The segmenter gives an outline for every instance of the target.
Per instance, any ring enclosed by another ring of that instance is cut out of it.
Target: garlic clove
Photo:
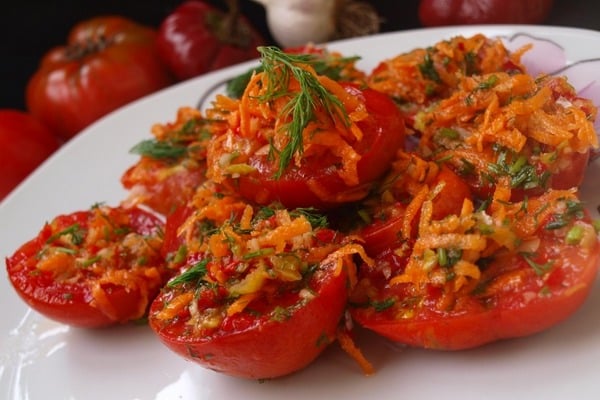
[[[267,23],[272,36],[277,43],[283,47],[291,47],[304,45],[310,42],[315,43],[325,42],[333,37],[336,31],[335,18],[336,0],[253,0],[265,6]]]
[[[253,0],[265,7],[267,24],[270,32],[276,42],[282,47],[290,47],[301,46],[311,43],[321,43],[331,40],[373,34],[379,31],[381,21],[374,7],[367,2],[351,0]]]

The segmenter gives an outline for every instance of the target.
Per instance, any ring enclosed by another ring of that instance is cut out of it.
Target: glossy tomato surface
[[[543,22],[548,16],[552,8],[553,0],[531,0],[527,1],[515,0],[421,0],[418,10],[419,20],[425,26],[504,23],[509,24],[535,24]]]
[[[342,84],[346,90],[354,96],[363,100],[368,114],[367,118],[357,123],[364,135],[362,140],[353,144],[354,149],[361,157],[357,164],[358,184],[349,186],[340,176],[339,171],[343,167],[339,156],[330,153],[325,156],[305,157],[300,165],[290,165],[280,177],[275,177],[278,165],[262,153],[251,157],[249,164],[256,169],[256,173],[243,175],[238,178],[236,184],[241,195],[263,205],[277,201],[290,208],[303,207],[329,208],[363,198],[376,180],[387,171],[397,150],[404,146],[405,134],[404,120],[395,104],[386,96],[370,88],[361,89],[349,84]]]
[[[0,200],[4,197],[60,146],[59,139],[44,125],[30,114],[18,110],[6,109],[0,111],[0,148],[2,152],[0,159]]]
[[[163,222],[151,214],[137,208],[126,209],[98,206],[91,209],[58,216],[44,226],[37,236],[23,245],[11,256],[6,259],[7,271],[12,285],[25,302],[35,310],[47,317],[69,325],[90,328],[102,327],[139,319],[144,316],[151,301],[168,277],[161,254]]]
[[[179,208],[167,217],[163,253],[170,269],[180,271],[164,287],[152,304],[149,314],[149,324],[162,342],[177,354],[202,366],[230,375],[254,379],[271,378],[286,375],[305,367],[336,339],[338,326],[344,314],[351,276],[355,274],[354,254],[361,254],[360,246],[344,235],[327,227],[324,217],[305,210],[287,210],[277,206],[254,207],[235,194],[206,182],[187,206]]]
[[[26,89],[26,102],[28,110],[64,139],[68,139],[102,116],[136,99],[165,87],[174,81],[160,59],[156,50],[156,31],[119,16],[95,17],[73,26],[65,45],[52,49],[45,54],[38,69],[30,79]]]
[[[477,347],[494,341],[531,335],[552,327],[568,318],[581,306],[593,286],[599,266],[600,247],[595,230],[578,204],[568,202],[565,214],[549,213],[536,230],[535,236],[517,251],[497,251],[478,261],[482,276],[468,288],[454,289],[457,269],[452,269],[450,260],[460,252],[454,249],[444,253],[446,267],[428,272],[431,277],[444,275],[449,285],[433,278],[414,285],[406,282],[394,282],[394,276],[401,275],[409,262],[409,256],[391,248],[383,251],[376,257],[375,266],[362,268],[359,277],[359,283],[350,300],[352,316],[357,323],[392,340],[416,347],[444,350],[459,350]],[[525,226],[532,224],[528,217],[523,217],[523,221],[514,224]],[[439,251],[434,257],[437,263],[440,256]]]
[[[159,28],[159,33],[157,41],[158,50],[161,57],[178,79],[183,80],[217,69],[258,57],[259,53],[255,47],[265,44],[264,40],[247,19],[243,17],[235,7],[227,13],[205,2],[192,0],[183,3],[164,19]]]
[[[393,203],[375,211],[375,215],[370,215],[370,222],[360,229],[358,233],[364,241],[363,245],[368,255],[375,257],[384,252],[401,244],[403,239],[400,233],[407,228],[415,235],[418,228],[419,213],[415,213],[415,215],[410,221],[406,220],[407,206],[408,202],[405,194],[406,190],[405,186],[411,185],[402,177],[392,177],[395,182],[389,193],[395,196]],[[464,201],[472,197],[470,188],[462,179],[443,164],[439,170],[429,179],[428,183],[433,189],[439,185],[439,192],[432,202],[432,219],[440,220],[449,215],[456,215],[460,214]],[[396,188],[401,193],[394,193]],[[405,228],[405,224],[409,225]]]
[[[184,206],[193,196],[198,186],[206,180],[206,143],[210,135],[206,122],[197,109],[189,107],[182,107],[178,110],[176,120],[163,124],[154,124],[152,131],[155,137],[138,142],[129,152],[140,155],[139,160],[121,175],[121,184],[130,191],[126,202],[132,204],[142,204],[163,215],[167,215],[179,206]]]
[[[333,341],[346,304],[347,294],[347,273],[336,274],[334,264],[322,264],[314,272],[302,290],[287,291],[284,287],[273,293],[271,299],[252,302],[250,311],[227,316],[218,329],[209,334],[203,333],[201,329],[194,331],[193,320],[188,310],[183,311],[166,323],[157,317],[166,306],[182,293],[176,289],[164,289],[153,303],[149,315],[150,325],[164,344],[176,353],[205,367],[230,375],[253,379],[272,378],[289,374],[309,365]],[[198,306],[202,312],[218,306],[224,301],[214,288],[207,288],[195,295]],[[310,298],[303,298],[307,293],[311,293]]]

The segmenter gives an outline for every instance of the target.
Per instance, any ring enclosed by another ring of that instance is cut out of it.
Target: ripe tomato
[[[211,319],[211,314],[223,307],[227,300],[227,293],[205,285],[198,288],[188,284],[186,288],[163,290],[153,303],[150,312],[150,325],[164,344],[176,353],[205,367],[231,375],[254,379],[271,378],[286,375],[307,366],[334,340],[336,331],[344,311],[347,294],[347,274],[335,274],[333,263],[318,266],[306,280],[303,287],[294,288],[284,293],[274,293],[273,298],[253,301],[249,311],[226,317],[213,332],[208,333],[196,325],[203,319]],[[197,295],[198,309],[194,315],[187,307],[167,321],[160,317],[161,313],[170,303],[191,294]],[[303,298],[306,293],[312,293],[310,300]]]
[[[158,56],[155,43],[156,35],[155,30],[118,16],[93,18],[79,23],[71,31],[66,45],[57,47],[49,51],[42,59],[39,68],[29,80],[26,90],[26,101],[28,110],[64,139],[69,139],[98,118],[133,100],[163,88],[172,83],[172,78]]]
[[[358,184],[350,185],[344,182],[339,173],[343,167],[339,156],[329,153],[324,155],[318,154],[312,157],[305,156],[301,165],[290,165],[281,176],[275,177],[278,166],[267,154],[258,152],[250,157],[249,165],[255,169],[255,173],[241,175],[236,182],[237,190],[245,197],[261,204],[267,204],[277,201],[290,208],[307,207],[328,208],[363,198],[377,179],[386,172],[397,150],[404,145],[405,131],[404,122],[397,107],[389,97],[369,88],[360,89],[353,85],[342,83],[343,88],[354,97],[364,102],[368,114],[367,118],[357,123],[364,135],[361,141],[353,144],[355,150],[361,157],[357,164]]]
[[[552,10],[553,0],[533,0],[528,1],[514,0],[489,0],[485,1],[475,0],[421,0],[418,10],[419,20],[425,26],[504,23],[523,24],[535,24],[543,22]]]
[[[371,222],[361,229],[358,233],[364,241],[363,245],[368,255],[374,257],[385,251],[399,246],[403,241],[401,233],[407,223],[413,235],[417,229],[419,216],[417,212],[410,221],[406,221],[407,207],[406,188],[414,184],[409,177],[410,173],[406,170],[401,172],[399,177],[395,172],[389,179],[394,182],[387,193],[395,196],[392,204],[386,205],[382,202],[377,202],[376,210],[371,211]],[[472,197],[469,186],[447,167],[443,165],[436,173],[432,173],[423,183],[433,188],[440,184],[439,192],[432,202],[432,219],[439,220],[451,214],[460,215],[464,200]]]
[[[449,96],[418,115],[420,133],[419,150],[421,154],[434,154],[436,159],[445,160],[446,164],[464,178],[476,195],[483,199],[490,198],[495,191],[499,180],[508,179],[511,186],[512,200],[520,200],[528,196],[538,196],[549,188],[564,189],[579,186],[583,180],[591,149],[598,149],[598,139],[592,123],[597,113],[590,100],[580,99],[564,77],[548,76],[536,79],[527,74],[498,72],[480,77],[466,77],[460,87]],[[562,136],[552,136],[541,126],[550,126],[566,133]],[[527,112],[513,111],[518,108]]]
[[[59,141],[49,129],[29,114],[18,110],[5,109],[0,111],[0,146],[2,153],[0,160],[0,169],[2,173],[0,179],[0,201],[4,197],[60,146]]]
[[[380,62],[371,72],[367,78],[369,87],[389,95],[398,104],[410,127],[419,122],[415,120],[419,113],[443,99],[448,97],[460,87],[460,82],[466,77],[502,71],[512,73],[525,70],[519,60],[507,50],[500,39],[487,37],[481,33],[467,37],[459,35],[426,48],[417,48],[407,52],[401,53]]]
[[[409,270],[416,254],[395,249],[385,250],[377,256],[375,267],[360,268],[359,282],[350,299],[352,317],[361,325],[393,340],[413,346],[446,350],[468,349],[498,340],[526,336],[545,330],[566,319],[578,309],[586,298],[595,280],[599,264],[600,247],[597,234],[583,208],[572,192],[562,191],[556,192],[550,191],[540,197],[512,205],[507,210],[507,222],[504,228],[491,222],[495,217],[476,217],[477,213],[466,216],[479,221],[468,234],[479,232],[488,237],[496,237],[500,241],[481,253],[472,265],[465,260],[473,257],[474,249],[445,248],[441,246],[419,254],[422,271]],[[410,244],[414,249],[425,244],[428,239],[421,236]],[[442,234],[437,237],[439,243],[452,237]],[[500,232],[510,224],[510,231]],[[450,219],[444,224],[449,227]],[[503,240],[507,247],[500,244]]]
[[[168,274],[161,253],[163,223],[155,216],[137,208],[128,208],[97,206],[91,209],[58,216],[44,226],[37,236],[23,245],[10,257],[5,260],[10,281],[19,295],[35,310],[49,318],[74,326],[93,328],[128,322],[144,316],[151,301],[168,278]]]
[[[165,18],[159,28],[157,43],[160,56],[178,79],[185,80],[210,71],[258,57],[257,47],[265,43],[262,37],[252,26],[249,21],[240,14],[235,2],[231,2],[230,12],[226,13],[202,1],[186,1]]]
[[[177,207],[185,205],[193,196],[198,186],[205,180],[206,166],[206,142],[210,136],[206,123],[198,110],[190,107],[181,107],[178,111],[176,121],[164,124],[154,124],[152,131],[155,138],[142,141],[132,148],[130,152],[141,155],[140,159],[123,173],[121,180],[124,187],[131,190],[126,203],[137,204],[144,204],[160,214],[167,215]]]
[[[255,209],[235,195],[225,192],[215,193],[211,184],[201,188],[191,203],[168,217],[164,251],[171,266],[183,271],[168,283],[151,305],[148,322],[162,342],[176,353],[205,367],[231,375],[255,379],[276,377],[291,373],[309,364],[335,339],[338,326],[344,312],[348,292],[349,272],[355,268],[351,255],[360,252],[357,245],[345,240],[342,235],[325,227],[322,219],[304,211],[265,207]]]

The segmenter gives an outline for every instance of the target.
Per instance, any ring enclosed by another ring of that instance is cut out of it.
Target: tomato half
[[[361,325],[395,341],[418,347],[446,350],[458,350],[476,347],[493,341],[530,335],[547,329],[563,321],[575,312],[585,300],[595,280],[599,264],[600,250],[597,234],[579,201],[565,193],[548,192],[537,199],[511,206],[510,216],[511,234],[496,224],[485,225],[491,220],[489,216],[483,217],[470,234],[482,228],[487,236],[496,237],[500,241],[473,258],[474,248],[443,247],[444,241],[451,239],[450,232],[433,237],[417,239],[409,244],[414,249],[437,237],[437,247],[418,254],[421,271],[409,270],[416,253],[391,249],[380,253],[374,266],[361,268],[357,287],[350,299],[352,317]],[[516,207],[521,207],[521,211],[514,214]],[[503,240],[509,247],[499,245]],[[472,214],[467,218],[479,218]],[[447,219],[446,225],[454,223]]]
[[[0,160],[0,169],[2,173],[0,177],[0,200],[4,197],[48,157],[59,148],[60,144],[56,136],[45,126],[34,117],[22,111],[9,109],[0,110],[0,146],[2,153]]]
[[[290,165],[280,177],[275,177],[278,166],[267,154],[258,153],[251,156],[247,164],[255,169],[255,173],[245,174],[236,179],[237,189],[241,195],[260,204],[268,204],[272,202],[280,202],[287,207],[308,207],[329,208],[345,203],[362,199],[368,192],[376,180],[386,172],[397,150],[404,145],[405,132],[404,121],[394,103],[386,96],[372,89],[360,89],[350,84],[342,84],[347,92],[364,102],[368,114],[367,118],[356,123],[364,135],[361,141],[351,145],[360,156],[357,166],[358,180],[357,185],[348,185],[340,176],[340,170],[344,167],[339,156],[330,153],[304,157],[300,165]]]
[[[381,61],[371,72],[367,79],[369,87],[389,95],[398,104],[410,127],[420,122],[414,120],[418,113],[450,95],[460,87],[460,82],[466,77],[503,71],[507,72],[524,71],[519,58],[508,51],[501,40],[487,37],[481,33],[467,37],[459,35],[426,48],[417,48]]]
[[[245,312],[225,317],[215,330],[207,332],[196,325],[201,321],[211,318],[211,314],[222,308],[227,299],[227,294],[217,291],[209,286],[202,290],[189,285],[187,289],[164,289],[154,302],[150,311],[150,325],[164,344],[176,353],[207,368],[235,376],[254,379],[271,378],[289,374],[309,365],[334,339],[337,328],[345,309],[347,294],[347,273],[337,274],[332,263],[320,264],[301,287],[276,288],[270,299],[265,298],[253,301]],[[168,320],[159,317],[164,309],[186,293],[197,296],[198,315],[192,314],[187,308]],[[303,297],[310,293],[310,298]]]
[[[395,195],[392,204],[377,203],[375,209],[369,217],[372,221],[357,232],[364,241],[363,245],[368,254],[374,257],[401,244],[403,240],[402,233],[404,229],[410,229],[411,234],[416,234],[418,227],[419,215],[418,211],[409,221],[406,220],[407,206],[409,202],[407,198],[406,188],[415,183],[411,181],[408,171],[403,171],[404,176],[398,176],[394,173],[389,179],[394,182],[388,193]],[[469,186],[446,166],[442,165],[437,172],[421,183],[426,184],[433,188],[439,187],[438,192],[432,202],[432,219],[441,220],[450,214],[459,215],[465,200],[472,197]],[[409,224],[409,228],[405,228],[405,224]]]
[[[579,99],[564,77],[547,76],[537,79],[525,74],[517,73],[507,74],[499,72],[478,77],[467,77],[451,96],[439,102],[429,110],[419,114],[421,138],[418,151],[444,161],[468,183],[480,198],[489,198],[496,189],[498,180],[509,179],[514,200],[520,200],[528,196],[538,196],[549,188],[562,189],[579,186],[582,182],[591,150],[598,148],[598,138],[592,125],[597,113],[589,100]]]
[[[174,81],[157,54],[155,41],[156,35],[155,30],[119,16],[96,17],[79,23],[72,28],[65,46],[56,47],[45,54],[38,69],[30,79],[26,89],[26,102],[28,110],[62,138],[69,139],[91,123],[109,112],[138,98],[168,86]]]
[[[165,124],[155,124],[152,129],[153,139],[144,140],[132,148],[129,152],[141,155],[140,159],[125,171],[121,177],[121,184],[130,191],[127,201],[128,204],[142,204],[163,215],[167,215],[178,207],[183,206],[192,198],[198,186],[206,180],[206,143],[210,137],[206,122],[198,110],[190,107],[182,107],[178,110],[176,120]]]
[[[201,188],[189,205],[168,216],[164,252],[171,268],[182,271],[167,283],[152,305],[149,314],[149,324],[164,344],[176,353],[205,367],[231,375],[255,379],[276,377],[292,373],[308,365],[335,339],[338,326],[345,310],[350,277],[356,267],[352,259],[354,254],[361,254],[362,249],[336,232],[323,226],[322,219],[303,211],[266,207],[255,208],[241,200],[237,195],[225,192],[216,194],[209,185]]]
[[[35,310],[47,317],[73,326],[93,328],[122,323],[142,318],[145,314],[151,301],[169,276],[161,253],[163,222],[153,215],[138,208],[127,208],[98,206],[91,209],[58,216],[44,226],[37,236],[23,245],[11,256],[6,259],[6,266],[11,283],[19,295]]]

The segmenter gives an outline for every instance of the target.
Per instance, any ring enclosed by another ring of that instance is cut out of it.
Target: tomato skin
[[[264,155],[254,155],[248,163],[255,168],[257,173],[243,175],[238,178],[235,184],[239,193],[244,197],[260,204],[268,204],[274,202],[280,202],[288,208],[305,207],[330,208],[351,201],[359,200],[365,196],[372,184],[386,172],[397,150],[404,146],[405,132],[404,121],[394,103],[386,96],[370,88],[359,89],[353,85],[343,83],[344,88],[355,96],[364,98],[369,117],[365,120],[357,122],[365,137],[355,148],[361,156],[357,166],[359,181],[358,186],[349,186],[344,183],[335,166],[339,161],[333,156],[310,159],[300,167],[292,165],[278,179],[274,177],[277,166]]]
[[[100,328],[141,318],[140,311],[144,311],[149,305],[149,301],[158,293],[159,289],[169,276],[169,272],[162,267],[162,258],[158,252],[147,260],[149,267],[158,267],[148,271],[148,277],[141,278],[144,282],[138,281],[139,277],[128,275],[132,268],[123,257],[116,257],[114,268],[121,271],[126,270],[125,274],[127,282],[116,283],[102,276],[95,280],[88,275],[75,279],[60,279],[61,270],[56,277],[51,271],[39,269],[40,255],[48,244],[54,240],[58,231],[77,225],[84,229],[89,229],[94,222],[91,211],[79,211],[58,216],[42,228],[38,235],[18,248],[13,255],[6,258],[6,267],[11,282],[20,297],[32,308],[46,317],[72,326],[88,328]],[[143,236],[156,236],[157,230],[162,230],[162,221],[143,210],[137,208],[125,209],[115,208],[107,213],[112,218],[126,218],[128,224],[119,226]],[[94,293],[95,287],[102,289],[105,299],[100,306]],[[147,283],[147,291],[143,288]]]
[[[179,227],[185,222],[185,220],[193,214],[195,208],[188,206],[179,206],[166,216],[163,245],[161,251],[165,258],[170,254],[175,253],[181,245],[185,244],[183,239],[178,232]]]
[[[258,57],[257,46],[263,45],[265,41],[244,17],[234,14],[234,10],[228,15],[215,7],[201,1],[186,1],[165,18],[160,26],[157,41],[158,50],[161,57],[179,80],[185,80],[210,71]]]
[[[147,159],[142,159],[136,164],[127,169],[121,177],[121,183],[127,189],[136,191],[141,188],[144,192],[139,201],[153,210],[163,215],[167,215],[179,206],[183,206],[192,198],[196,188],[205,180],[205,169],[203,165],[197,168],[182,169],[176,170],[169,174],[164,174],[172,166],[167,163],[159,160]]]
[[[492,296],[480,300],[476,296],[464,297],[457,301],[458,308],[447,312],[433,309],[430,305],[438,294],[433,289],[430,299],[421,301],[413,310],[415,314],[399,319],[386,310],[377,312],[370,308],[351,308],[352,315],[357,323],[390,339],[410,346],[441,350],[462,350],[476,347],[499,340],[528,336],[545,330],[565,320],[575,312],[586,299],[595,281],[600,263],[600,245],[597,240],[591,247],[586,249],[557,242],[552,232],[540,232],[540,254],[536,260],[540,265],[550,261],[559,266],[544,279],[537,275],[527,262],[515,255],[500,259],[489,267],[510,271]],[[377,268],[391,268],[392,274],[401,269],[406,261],[389,252],[382,252],[375,263],[380,266],[364,272],[385,297],[394,295],[410,297],[410,290],[401,287],[391,288],[385,284],[385,278]]]
[[[19,110],[3,109],[0,113],[0,147],[2,151],[2,157],[0,157],[0,170],[2,174],[0,178],[0,201],[40,164],[55,151],[60,147],[60,142],[48,128],[28,113]]]
[[[166,346],[176,353],[207,368],[234,376],[253,379],[262,379],[278,377],[292,373],[308,365],[333,341],[337,328],[345,309],[347,297],[347,272],[335,274],[333,262],[326,265],[321,265],[307,285],[316,296],[306,303],[296,294],[285,294],[277,299],[277,304],[287,304],[292,313],[283,320],[272,320],[267,314],[274,305],[263,302],[252,306],[265,311],[262,316],[240,313],[226,319],[218,331],[208,336],[195,336],[186,331],[186,320],[183,316],[176,323],[165,324],[153,316],[161,311],[169,297],[169,291],[164,291],[153,301],[149,315],[149,322],[151,327]]]
[[[551,177],[551,187],[555,189],[565,189],[573,187],[580,187],[583,182],[588,164],[592,153],[588,151],[584,153],[575,152],[563,156],[563,161],[566,166]]]
[[[403,228],[404,214],[407,207],[400,201],[402,194],[398,192],[396,202],[384,210],[385,218],[375,217],[374,221],[362,228],[358,233],[364,241],[363,245],[368,254],[374,257],[401,244],[402,240],[399,235]],[[435,187],[440,184],[444,185],[433,201],[432,219],[440,220],[451,214],[459,215],[464,201],[472,197],[470,187],[448,167],[443,164],[438,173],[429,183],[429,187]],[[411,229],[416,232],[418,221],[418,215],[411,222]]]
[[[91,123],[106,114],[138,98],[163,88],[172,83],[173,79],[157,54],[155,41],[156,33],[154,29],[140,25],[130,20],[117,16],[95,17],[81,22],[73,27],[64,46],[59,46],[47,52],[42,59],[39,68],[29,80],[26,90],[26,102],[28,110],[64,139],[69,139]]]
[[[536,0],[532,1],[510,0],[489,0],[483,2],[479,0],[421,0],[418,11],[419,21],[425,26],[476,24],[510,23],[517,24],[535,24],[543,22],[548,16],[552,8],[553,0]]]

